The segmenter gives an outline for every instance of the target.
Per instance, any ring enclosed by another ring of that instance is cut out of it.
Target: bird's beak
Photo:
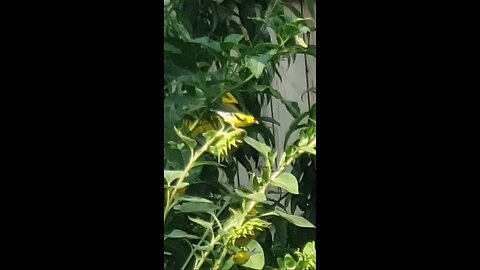
[[[255,122],[255,124],[259,124],[258,120],[255,120],[254,124]]]

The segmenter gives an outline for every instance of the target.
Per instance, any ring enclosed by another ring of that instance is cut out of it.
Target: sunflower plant
[[[305,177],[294,169],[307,160],[314,160],[316,153],[316,123],[313,111],[301,113],[297,104],[284,99],[271,85],[274,75],[279,76],[278,64],[283,60],[293,61],[297,54],[315,55],[315,48],[305,43],[302,36],[315,30],[311,24],[312,18],[306,18],[288,2],[269,0],[201,0],[197,1],[165,0],[164,5],[164,164],[164,269],[278,269],[285,266],[285,256],[296,256],[295,266],[313,267],[312,253],[300,253],[299,248],[314,240],[314,220],[287,207],[301,194]],[[277,121],[263,115],[260,110],[274,99],[280,100],[295,118],[285,139],[287,143],[279,153],[271,128]],[[293,228],[307,231],[312,237],[300,240],[287,237]],[[280,189],[288,196],[278,199],[272,197],[273,192]],[[289,136],[298,131],[298,139],[289,143]],[[239,175],[239,165],[248,170],[246,175]],[[286,16],[285,9],[290,9],[295,16]],[[240,178],[249,186],[241,186]],[[305,1],[309,7],[313,1]]]

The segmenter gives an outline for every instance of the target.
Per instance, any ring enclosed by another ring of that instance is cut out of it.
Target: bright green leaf
[[[265,257],[263,249],[261,245],[255,240],[251,240],[247,246],[248,250],[254,250],[254,252],[250,257],[248,261],[244,264],[241,266],[246,267],[252,269],[260,270],[264,268],[265,262]]]
[[[276,209],[275,213],[282,217],[293,224],[299,227],[310,228],[315,228],[315,227],[311,222],[304,218],[300,216],[291,215],[277,210]]]
[[[303,253],[308,256],[314,256],[316,255],[315,242],[316,241],[311,241],[313,242],[308,242],[305,246],[303,250]]]
[[[287,253],[284,258],[284,264],[286,268],[286,269],[291,270],[295,269],[297,265],[296,261],[295,260],[291,255]]]
[[[209,222],[203,220],[199,218],[195,218],[190,216],[187,217],[193,222],[198,224],[203,227],[207,229],[211,229],[212,228],[212,224]]]
[[[224,42],[229,43],[233,43],[237,44],[238,42],[244,38],[245,37],[241,34],[231,34],[229,35],[224,38]]]
[[[284,189],[290,193],[297,194],[299,194],[298,186],[298,182],[295,176],[290,173],[281,173],[277,178],[273,179],[272,178],[271,184],[273,185]]]
[[[253,57],[248,57],[246,60],[246,65],[255,77],[255,78],[259,79],[266,65],[262,63],[257,59]]]
[[[314,148],[305,146],[303,147],[301,147],[300,150],[302,150],[311,154],[316,155],[316,150]]]
[[[234,265],[233,256],[231,256],[226,260],[225,261],[223,265],[222,264],[221,270],[230,270],[233,266]]]
[[[259,202],[263,202],[266,201],[266,197],[264,193],[262,192],[250,193],[246,193],[240,190],[236,190],[237,194],[242,197],[245,198],[255,201]]]
[[[184,172],[182,171],[176,171],[168,170],[164,170],[164,177],[169,185],[175,180],[179,178],[183,175]]]
[[[255,149],[259,152],[264,156],[267,157],[271,150],[271,148],[265,144],[258,141],[254,139],[249,137],[245,137],[244,140],[244,141]]]
[[[247,56],[246,59],[246,65],[249,69],[254,75],[257,79],[261,76],[266,65],[271,58],[276,52],[276,50],[271,50],[266,53],[260,56]],[[273,45],[269,43],[268,43],[268,45]]]

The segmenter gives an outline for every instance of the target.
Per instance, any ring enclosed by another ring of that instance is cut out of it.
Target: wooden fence
[[[301,55],[297,55],[295,61],[288,66],[287,60],[282,62],[278,69],[282,78],[275,77],[272,86],[280,92],[284,99],[291,101],[297,102],[302,112],[308,111],[316,101],[316,93],[306,90],[316,87],[316,58],[311,56]],[[276,149],[278,153],[283,153],[283,149],[285,137],[291,123],[294,119],[281,102],[277,100],[275,100],[262,110],[263,115],[271,117],[281,124],[279,125],[272,125],[274,137],[276,142]],[[250,188],[251,186],[247,172],[242,165],[238,165],[239,171],[240,185],[246,187]],[[301,5],[298,0],[292,3],[298,10],[302,10],[303,14],[307,17],[312,17],[305,6]],[[309,37],[304,36],[304,40],[307,44],[316,45],[316,32],[312,32]],[[288,141],[292,142],[298,138],[298,133],[295,133]],[[257,171],[255,173],[259,174],[261,172]],[[278,188],[277,192],[281,192]],[[286,12],[292,13],[287,10]]]

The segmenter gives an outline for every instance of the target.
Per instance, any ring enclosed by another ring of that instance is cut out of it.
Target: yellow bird
[[[260,124],[252,115],[248,115],[241,112],[236,108],[235,104],[239,104],[237,100],[229,91],[222,97],[222,102],[226,109],[231,109],[231,112],[225,111],[213,110],[216,114],[220,116],[225,122],[230,124],[238,128],[246,127],[250,126],[254,124]],[[193,121],[186,120],[185,124],[191,131],[191,136],[195,137],[210,130],[216,129],[216,125],[210,121],[204,119],[199,121],[199,122],[193,130],[191,130],[191,126],[193,125]]]
[[[234,104],[238,104],[238,102],[234,96],[228,91],[222,99],[223,105],[233,109],[233,112],[215,111],[218,115],[222,117],[224,121],[233,125],[236,127],[247,127],[253,124],[260,124],[252,115],[247,115],[241,112],[236,108]]]
[[[250,126],[254,124],[259,124],[259,122],[251,115],[247,115],[240,112],[233,112],[215,111],[218,115],[222,117],[225,122],[231,124],[237,128],[246,127]]]

